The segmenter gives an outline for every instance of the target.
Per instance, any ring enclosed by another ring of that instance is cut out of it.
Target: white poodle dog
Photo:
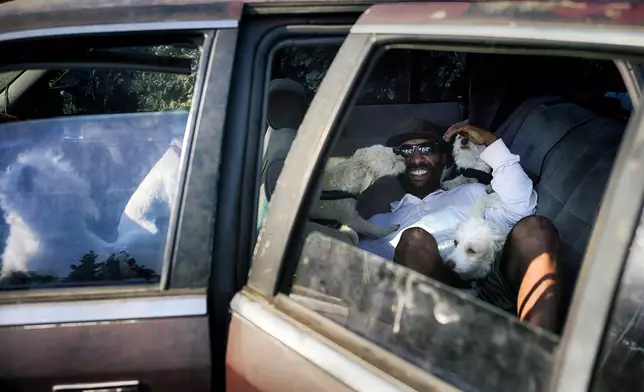
[[[385,176],[395,176],[405,172],[405,163],[403,158],[395,154],[392,148],[379,145],[375,145],[359,149],[348,159],[340,163],[326,167],[323,179],[323,197],[315,205],[311,214],[311,218],[336,221],[343,225],[341,230],[349,235],[354,243],[358,242],[357,233],[369,236],[380,237],[385,236],[397,230],[400,225],[393,225],[389,227],[380,227],[362,218],[357,211],[357,196],[364,191],[378,179]],[[324,193],[330,191],[338,191],[346,193],[335,200],[325,200]]]
[[[470,217],[457,226],[454,240],[449,244],[440,244],[439,248],[445,248],[445,261],[462,279],[474,281],[481,280],[488,276],[491,271],[497,255],[503,247],[508,233],[507,229],[484,219],[486,210],[503,208],[502,202],[490,185],[492,168],[479,157],[486,147],[472,143],[466,136],[458,134],[455,139],[453,147],[453,156],[458,175],[450,180],[442,182],[442,188],[448,190],[466,183],[479,182],[487,185],[487,195],[470,206]]]
[[[88,230],[86,219],[99,219],[99,210],[91,198],[89,183],[78,175],[77,171],[62,156],[49,149],[33,149],[20,155],[15,163],[7,168],[0,183],[0,205],[4,210],[9,232],[2,258],[2,278],[14,272],[34,272],[38,274],[65,277],[71,272],[70,266],[78,263],[82,256],[92,251],[98,255],[98,261],[103,261],[113,253],[123,251],[128,252],[139,264],[159,271],[160,265],[159,248],[163,248],[153,236],[136,233],[125,235],[113,243],[107,243]]]
[[[474,144],[465,136],[457,134],[453,144],[453,152],[454,162],[456,169],[456,177],[446,181],[442,181],[441,187],[445,190],[453,189],[465,183],[479,182],[488,185],[488,193],[492,192],[489,184],[491,180],[491,167],[482,160],[480,156],[485,147],[481,145]]]
[[[457,226],[453,244],[453,250],[446,256],[445,261],[463,280],[469,280],[473,281],[482,279],[488,276],[491,271],[497,255],[503,247],[508,233],[507,229],[484,219],[485,210],[489,208],[502,208],[502,204],[497,194],[493,193],[470,206],[471,216]]]

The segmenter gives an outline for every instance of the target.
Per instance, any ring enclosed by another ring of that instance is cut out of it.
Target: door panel
[[[399,391],[411,391],[412,389],[365,362],[357,355],[328,340],[324,339],[307,326],[284,314],[279,309],[268,306],[265,302],[249,291],[244,290],[236,295],[231,304],[233,315],[229,339],[227,365],[227,377],[237,381],[227,382],[227,390],[237,392],[236,386],[256,388],[260,391],[278,391],[284,389],[298,391],[312,389],[316,391],[343,391],[347,390],[392,392]],[[263,360],[258,360],[259,347],[265,347],[268,355],[262,356]],[[297,383],[297,387],[289,388],[293,383]]]
[[[206,316],[142,320],[132,320],[59,326],[50,325],[39,327],[8,327],[0,330],[0,390],[7,391],[51,392],[53,386],[61,384],[111,382],[135,380],[150,391],[201,391],[210,390],[210,358],[208,320]]]
[[[226,377],[227,391],[244,392],[269,392],[292,391],[325,392],[338,392],[351,391],[351,389],[325,371],[274,338],[270,336],[264,331],[235,313],[233,313],[229,333],[226,364]],[[293,369],[297,369],[298,377],[294,377]]]

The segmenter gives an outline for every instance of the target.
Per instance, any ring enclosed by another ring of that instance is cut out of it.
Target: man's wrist
[[[485,140],[485,145],[486,147],[492,144],[499,139],[494,134],[490,133],[488,134],[490,135],[486,135]]]

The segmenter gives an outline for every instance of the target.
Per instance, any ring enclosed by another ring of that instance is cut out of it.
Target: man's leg
[[[561,328],[560,310],[561,283],[559,277],[557,262],[557,257],[559,250],[559,235],[553,223],[548,219],[542,216],[531,216],[523,219],[516,224],[509,235],[503,251],[501,262],[501,273],[513,290],[517,293],[517,316],[522,320],[549,330],[556,332]]]
[[[402,234],[399,242],[395,250],[394,262],[446,284],[455,286],[461,281],[457,274],[445,265],[440,256],[436,239],[429,233],[421,228],[416,227],[405,230]]]

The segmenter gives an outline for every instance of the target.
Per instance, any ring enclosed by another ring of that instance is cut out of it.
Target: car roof
[[[633,2],[541,2],[535,1],[497,2],[481,1],[459,2],[438,2],[434,1],[399,4],[382,4],[403,2],[376,0],[158,0],[14,0],[0,4],[0,40],[14,38],[11,33],[29,30],[81,27],[100,25],[144,24],[153,22],[174,23],[186,23],[201,22],[203,27],[216,28],[224,26],[220,22],[227,21],[226,27],[234,27],[241,17],[244,5],[250,8],[263,7],[273,13],[299,13],[305,10],[321,12],[361,12],[373,4],[378,4],[361,17],[360,23],[370,24],[414,21],[418,23],[436,23],[436,15],[443,15],[451,20],[471,21],[475,18],[478,22],[497,21],[511,22],[516,20],[538,22],[573,23],[640,26],[644,24],[644,4]]]
[[[376,4],[361,16],[357,24],[394,24],[403,23],[407,24],[452,23],[494,23],[510,21],[524,25],[532,23],[557,23],[561,24],[576,23],[588,25],[623,25],[638,26],[644,24],[644,4],[627,2],[574,2],[570,1],[560,2],[519,2],[452,2],[448,3],[428,2]]]

